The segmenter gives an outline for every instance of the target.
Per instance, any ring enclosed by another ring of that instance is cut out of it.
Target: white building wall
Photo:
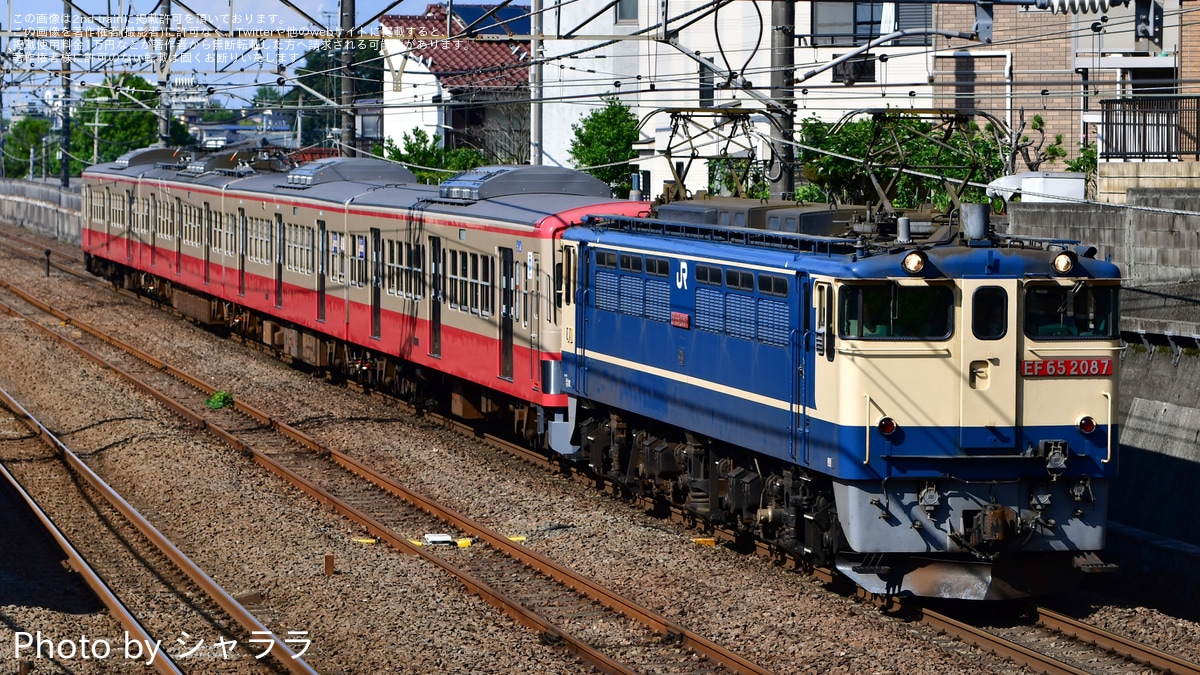
[[[390,32],[385,25],[382,52],[384,57],[383,90],[383,135],[400,147],[403,143],[403,135],[417,128],[423,129],[431,138],[435,135],[445,136],[444,128],[443,108],[434,104],[434,97],[442,94],[441,87],[426,65],[419,60],[405,57],[406,47],[400,39],[386,39]]]
[[[661,3],[639,0],[637,25],[617,24],[615,7],[576,32],[586,39],[559,40],[554,38],[568,33],[594,14],[600,2],[568,3],[546,12],[544,56],[554,59],[543,68],[543,164],[574,166],[568,151],[575,132],[570,127],[594,109],[604,105],[602,97],[618,96],[643,123],[643,153],[652,155],[641,162],[642,168],[651,170],[650,195],[657,195],[670,173],[662,157],[671,134],[671,116],[657,109],[699,106],[699,64],[672,47],[649,36],[662,37],[661,28],[645,34],[645,38],[609,41],[652,26],[661,19]],[[933,61],[926,47],[881,47],[870,53],[888,55],[887,63],[877,63],[877,78],[894,86],[883,86],[882,82],[845,85],[833,82],[831,69],[796,85],[796,122],[813,115],[828,121],[838,120],[846,111],[861,108],[931,108]],[[729,4],[677,33],[676,44],[744,77],[758,94],[770,95],[771,2],[751,0]],[[796,3],[795,35],[803,37],[794,53],[797,79],[853,47],[809,47],[812,3]],[[723,88],[724,81],[718,74],[715,106],[738,105],[745,109],[764,111],[764,104],[745,90]],[[694,162],[684,185],[690,192],[706,188],[707,170],[703,162]],[[673,0],[667,5],[670,16],[680,16],[705,4],[698,0]],[[759,157],[764,159],[768,127],[762,122],[756,126],[762,137]],[[697,146],[713,148],[700,140]]]

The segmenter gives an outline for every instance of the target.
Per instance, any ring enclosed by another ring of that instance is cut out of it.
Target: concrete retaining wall
[[[81,196],[77,191],[20,180],[0,180],[0,220],[20,226],[57,239],[77,244],[81,243]]]
[[[1119,477],[1114,485],[1109,517],[1126,525],[1195,545],[1200,543],[1200,520],[1194,516],[1200,509],[1200,423],[1200,409],[1143,398],[1133,398],[1122,433]]]

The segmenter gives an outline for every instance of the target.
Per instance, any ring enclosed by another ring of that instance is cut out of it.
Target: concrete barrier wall
[[[1119,478],[1114,484],[1109,517],[1123,524],[1194,545],[1200,544],[1200,520],[1194,516],[1200,509],[1200,453],[1200,408],[1135,397],[1131,403],[1125,426],[1122,430]]]
[[[81,243],[81,197],[78,191],[54,186],[19,180],[0,180],[0,220],[32,230],[53,238],[77,244]]]

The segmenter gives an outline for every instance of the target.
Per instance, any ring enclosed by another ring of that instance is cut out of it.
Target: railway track
[[[1159,672],[1200,673],[1200,667],[1159,651],[1040,608],[1035,613],[1038,618],[1000,628],[978,625],[924,608],[907,606],[898,599],[873,597],[859,590],[859,596],[891,609],[909,613],[935,629],[1039,672],[1058,673],[1094,673],[1127,672],[1133,664],[1142,664],[1146,669]],[[504,438],[451,419],[437,418],[441,422],[508,454],[552,470],[573,474],[576,480],[593,484],[612,494],[621,494],[620,486],[569,463],[562,463]],[[489,581],[489,574],[473,566],[474,557],[488,549],[472,547],[454,550],[450,557],[480,579],[500,589],[505,588],[499,581]],[[733,541],[736,535],[706,523],[695,522],[687,513],[677,510],[671,514],[674,519],[694,525],[719,539]],[[598,616],[593,609],[574,609],[560,614],[559,623],[568,623],[573,618],[595,624]],[[817,577],[827,581],[833,576],[828,570],[814,570]],[[68,264],[59,269],[88,278]],[[425,551],[449,553],[450,549],[427,546]],[[269,348],[247,340],[247,345],[266,352]],[[554,633],[542,632],[547,640],[558,641]],[[760,546],[759,554],[775,557],[772,552]],[[791,566],[803,566],[800,561],[780,560]],[[661,504],[643,503],[662,513]],[[258,424],[269,427],[272,422],[265,417]],[[379,499],[369,496],[364,502],[368,506]],[[472,537],[465,528],[455,533]],[[402,529],[407,521],[402,520],[394,529]],[[486,560],[484,569],[492,569]]]
[[[8,392],[0,388],[0,404],[15,415],[0,421],[3,437],[14,441],[4,445],[0,475],[29,507],[66,555],[71,568],[82,578],[122,627],[124,635],[58,636],[54,626],[44,626],[24,641],[14,634],[13,653],[25,669],[45,658],[66,666],[76,660],[140,662],[160,673],[208,672],[213,669],[225,672],[311,674],[315,672],[286,644],[262,625],[96,474]],[[175,641],[182,636],[204,636],[200,642],[216,638],[220,651],[180,648]],[[249,655],[252,641],[270,645],[274,655],[260,660]]]
[[[22,312],[5,304],[1,310],[27,319],[44,333],[72,346],[85,356],[119,374],[179,414],[207,430],[320,501],[361,525],[364,531],[402,551],[421,556],[461,581],[466,587],[540,635],[544,643],[560,645],[593,668],[608,673],[695,671],[765,674],[766,669],[628,599],[624,598],[483,526],[442,507],[263,412],[241,403],[215,411],[204,404],[215,392],[209,385],[143,352],[50,307],[8,283],[0,285],[30,308]],[[471,540],[470,548],[431,546],[417,536],[434,532],[448,535],[451,542]],[[34,310],[55,317],[52,322],[27,316]],[[603,636],[595,628],[602,625]]]
[[[1036,672],[1051,675],[1101,675],[1127,673],[1132,671],[1200,675],[1200,665],[1085,623],[1045,607],[1026,604],[1013,615],[1004,610],[987,612],[975,607],[961,617],[956,617],[960,612],[939,612],[917,607],[916,613],[921,621],[962,641],[994,654],[1007,658]]]

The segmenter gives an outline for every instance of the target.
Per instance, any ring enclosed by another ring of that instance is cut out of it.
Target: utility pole
[[[772,165],[769,172],[771,198],[791,199],[795,191],[794,161],[795,153],[793,142],[795,101],[794,92],[795,6],[793,0],[772,0],[771,73],[771,98],[779,106],[771,127]]]
[[[73,39],[69,32],[71,28],[72,6],[70,0],[64,0],[64,10],[62,18],[64,31],[68,33],[64,43],[61,65],[61,73],[63,90],[62,103],[62,129],[60,149],[61,161],[61,187],[66,188],[70,187],[70,161],[71,133],[70,107],[71,91],[71,75],[73,63]]]
[[[341,32],[342,40],[341,63],[341,91],[340,104],[341,110],[342,144],[340,154],[344,156],[358,156],[355,129],[355,117],[353,109],[355,85],[351,72],[353,61],[353,30],[355,26],[356,15],[355,0],[341,0]]]
[[[530,161],[531,165],[537,166],[542,164],[543,146],[542,114],[543,80],[541,61],[543,22],[542,0],[532,0],[532,19],[530,47],[531,52],[530,77],[530,91],[532,102],[530,121],[531,144]]]
[[[171,0],[160,0],[160,30],[162,34],[162,51],[156,55],[159,61],[156,65],[158,73],[159,113],[159,144],[163,147],[168,147],[170,136],[170,102],[168,94],[169,72],[173,49],[170,37],[171,23]]]
[[[100,127],[105,127],[110,125],[107,123],[98,123],[99,108],[98,107],[94,109],[94,121],[91,123],[84,123],[84,125],[92,127],[93,143],[93,148],[92,165],[98,164],[98,155],[99,131]]]

